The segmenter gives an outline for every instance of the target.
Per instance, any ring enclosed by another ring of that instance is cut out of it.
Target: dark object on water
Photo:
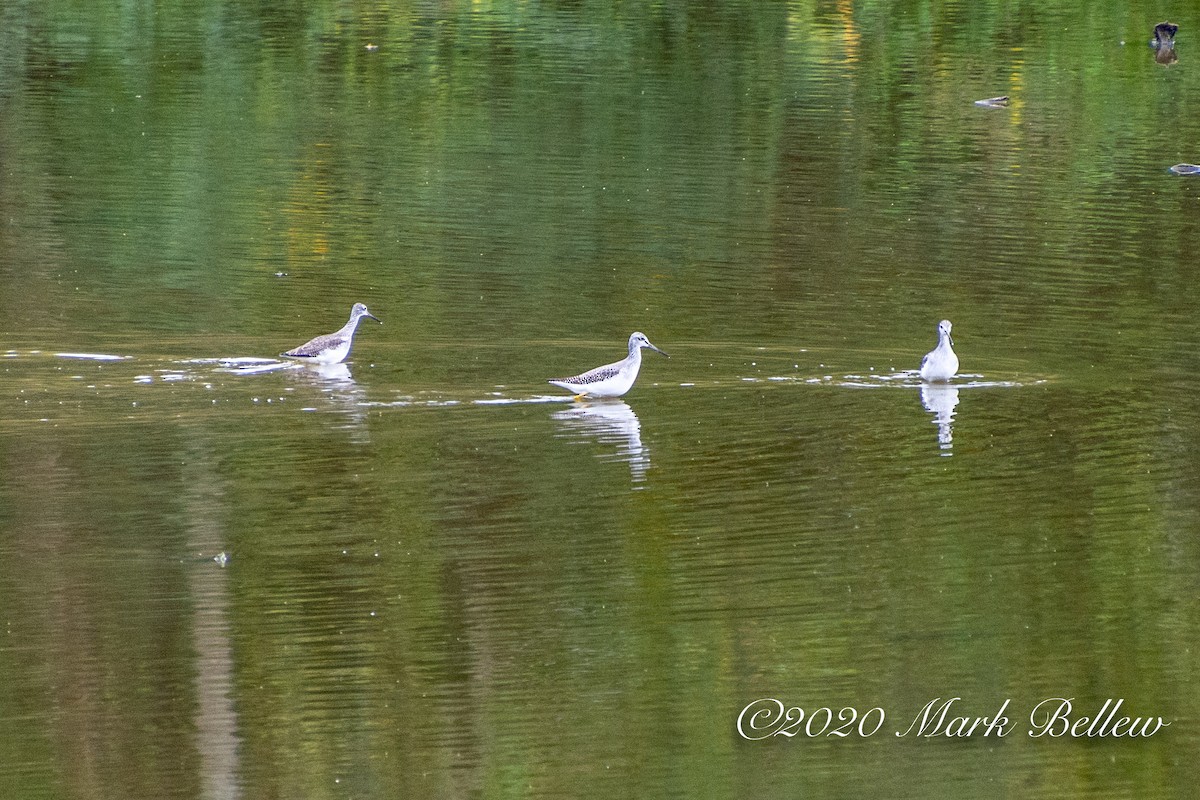
[[[1165,21],[1156,25],[1154,29],[1154,37],[1150,43],[1155,49],[1155,59],[1159,64],[1168,65],[1175,63],[1178,57],[1174,49],[1174,37],[1178,30],[1178,25]]]
[[[1006,107],[1009,103],[1009,96],[1000,96],[974,101],[974,104],[978,106],[990,108],[1001,108]]]
[[[1191,175],[1200,174],[1200,165],[1182,163],[1170,166],[1169,171],[1178,175]]]
[[[1178,25],[1170,22],[1161,22],[1156,25],[1154,29],[1154,46],[1158,47],[1165,46],[1174,46],[1174,37],[1178,30]]]

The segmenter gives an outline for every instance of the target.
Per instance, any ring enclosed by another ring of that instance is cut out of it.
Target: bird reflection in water
[[[302,365],[304,369],[303,374],[312,378],[315,382],[342,388],[354,387],[355,383],[348,367],[345,363],[326,364],[316,363]]]
[[[934,415],[933,423],[938,426],[938,437],[939,447],[946,451],[943,455],[951,455],[952,443],[952,426],[955,409],[959,401],[959,390],[951,385],[938,385],[925,383],[921,387],[921,400],[924,407],[927,411]]]
[[[648,450],[642,443],[640,435],[640,422],[636,414],[626,402],[614,400],[598,400],[593,402],[577,403],[566,409],[555,412],[550,416],[560,425],[560,436],[594,440],[607,445],[616,445],[616,452],[600,455],[601,459],[628,462],[633,483],[637,484],[643,482],[650,463]]]
[[[326,364],[305,362],[291,373],[322,390],[324,403],[331,412],[345,415],[348,422],[347,426],[365,431],[366,409],[363,403],[363,390],[355,383],[348,366],[344,363]]]

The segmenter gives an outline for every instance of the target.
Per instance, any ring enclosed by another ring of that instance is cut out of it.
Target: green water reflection
[[[1179,61],[1164,68],[1146,46],[1158,7],[915,3],[397,4],[191,2],[95,9],[54,1],[0,7],[0,707],[0,797],[338,797],[1185,796],[1196,780],[1197,486],[1195,183],[1165,169],[1196,154],[1194,10],[1179,16]],[[886,709],[887,725],[872,738],[744,741],[734,725],[743,706],[767,696],[797,705]],[[1110,697],[1172,724],[1150,740],[1033,740],[1025,722],[1036,702],[1061,695],[1089,714]],[[643,330],[673,358],[650,360],[624,402],[575,404],[544,380],[619,358],[631,330]],[[959,742],[895,737],[932,698],[953,696],[973,715],[990,715],[1010,697],[1014,734]],[[362,331],[346,370],[323,372],[259,361],[341,324],[358,300],[387,322]],[[948,316],[965,373],[954,389],[924,393],[910,374]],[[1003,94],[1010,106],[985,110],[972,101]]]

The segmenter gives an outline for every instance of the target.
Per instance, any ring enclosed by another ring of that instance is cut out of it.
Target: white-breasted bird
[[[282,354],[283,356],[321,364],[334,364],[342,362],[349,354],[357,326],[362,317],[368,317],[382,324],[381,320],[372,315],[364,304],[357,303],[353,306],[349,321],[339,330],[333,333],[316,337],[302,345]]]
[[[942,320],[938,325],[939,342],[936,348],[925,355],[920,365],[920,377],[926,381],[947,381],[955,375],[959,366],[959,360],[952,347],[953,343],[951,332],[952,326],[950,320]]]
[[[548,380],[550,384],[556,385],[575,393],[577,399],[584,397],[621,397],[633,386],[641,365],[641,348],[649,348],[667,357],[666,353],[651,343],[642,332],[634,332],[630,337],[628,343],[628,354],[625,359],[593,369],[573,377]]]

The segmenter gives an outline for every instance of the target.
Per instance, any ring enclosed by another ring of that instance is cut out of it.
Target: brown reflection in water
[[[226,538],[221,516],[224,503],[224,492],[215,470],[215,458],[199,443],[189,455],[183,474],[184,502],[188,524],[187,552],[204,560],[193,565],[188,574],[188,586],[194,609],[193,628],[196,750],[202,765],[200,776],[203,798],[233,798],[241,796],[238,780],[238,718],[232,696],[234,667],[229,618],[230,605],[228,572],[224,565]]]

